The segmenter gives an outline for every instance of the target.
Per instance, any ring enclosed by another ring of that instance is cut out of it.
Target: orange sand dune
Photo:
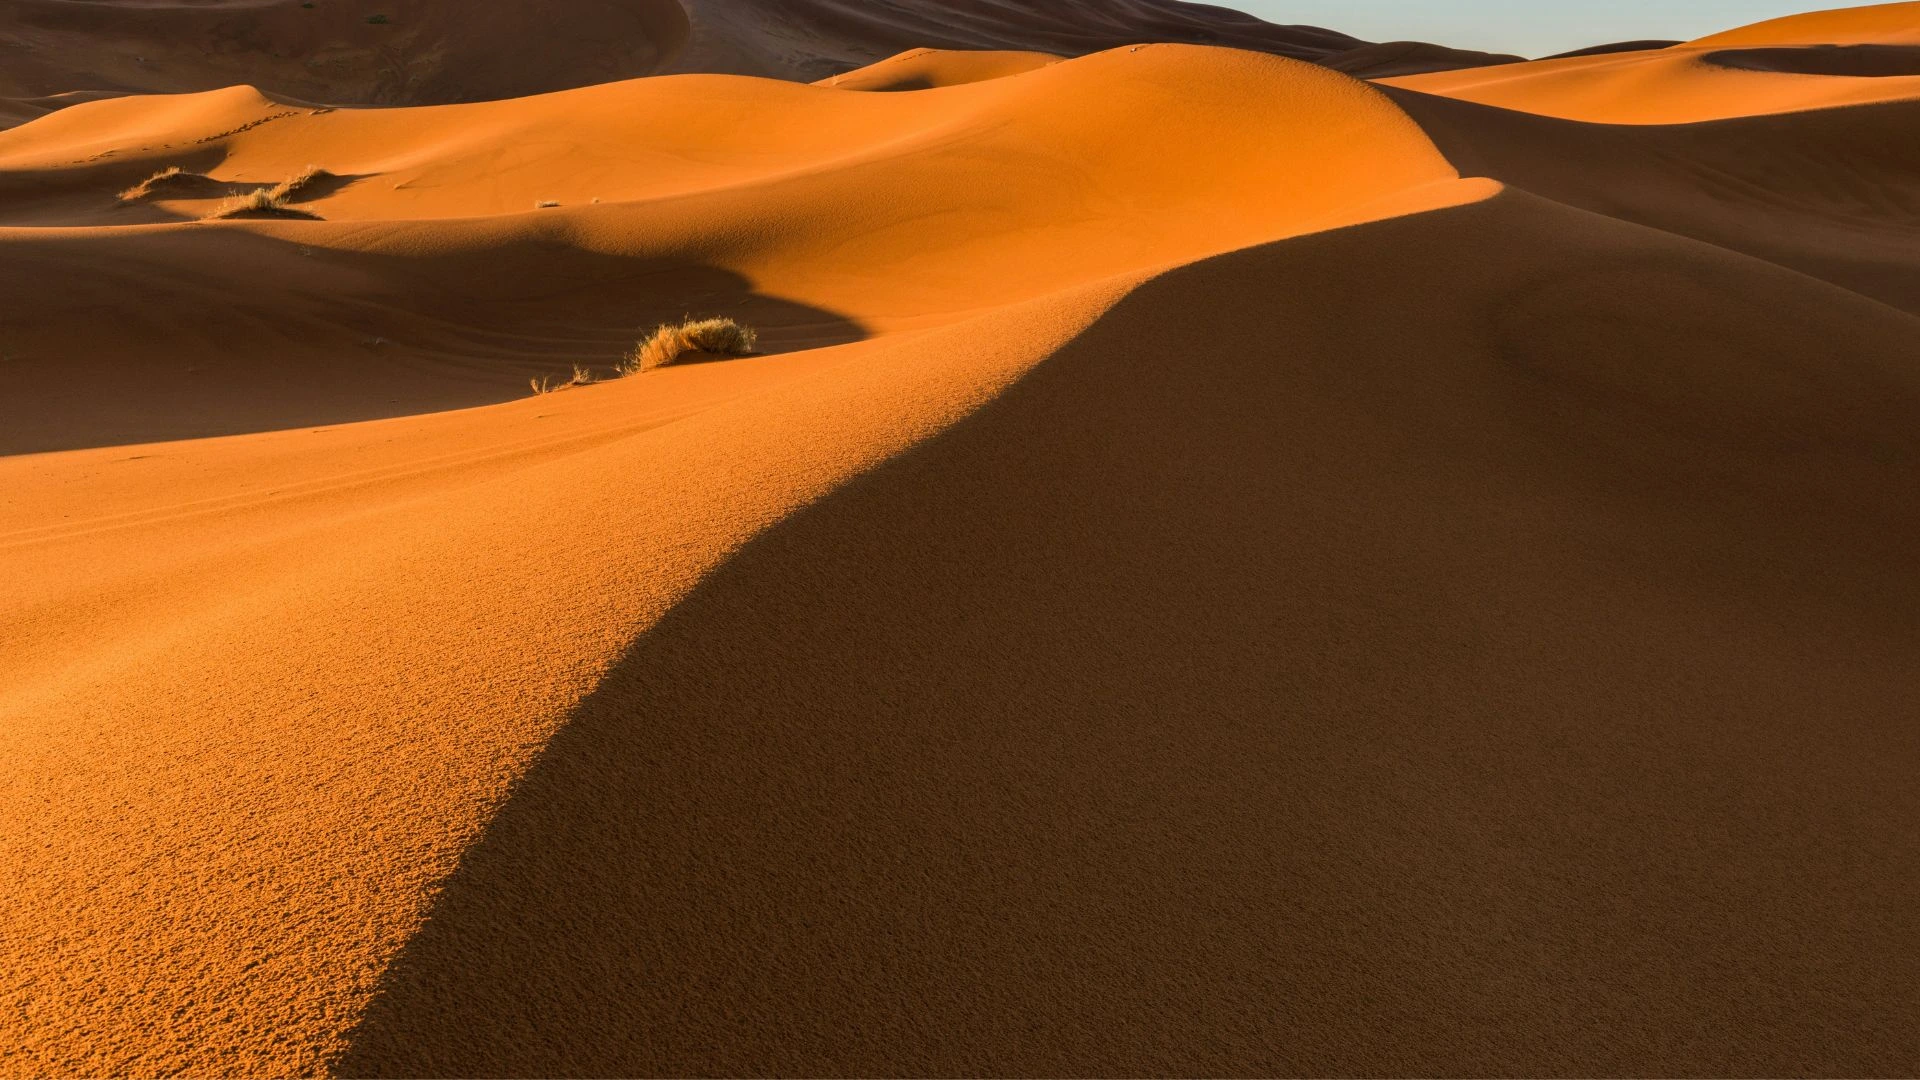
[[[1007,0],[964,0],[931,7],[922,0],[489,0],[483,9],[449,0],[381,0],[367,3],[291,0],[9,0],[0,20],[0,125],[19,122],[66,103],[70,94],[204,91],[236,84],[257,85],[275,97],[328,105],[445,103],[506,98],[666,72],[743,74],[813,82],[913,48],[994,49],[1080,55],[1143,42],[1191,42],[1241,47],[1308,60],[1361,46],[1353,37],[1313,27],[1280,26],[1220,8],[1171,0],[1053,0],[1043,5]]]
[[[1909,1],[1820,11],[1763,22],[1698,39],[1693,44],[1703,46],[1801,45],[1920,44],[1920,3]]]
[[[1052,54],[1035,52],[967,51],[915,49],[859,69],[820,80],[819,84],[845,90],[884,92],[910,91],[960,85],[1017,75],[1058,62],[1061,58]]]
[[[415,110],[287,111],[244,89],[164,99],[131,98],[80,106],[0,136],[14,220],[46,226],[0,232],[0,282],[18,302],[0,348],[49,376],[47,392],[0,403],[0,449],[35,450],[363,419],[516,398],[538,374],[564,374],[572,362],[610,368],[643,326],[696,309],[738,313],[763,324],[780,350],[954,320],[1016,300],[1382,213],[1373,203],[1457,176],[1414,124],[1376,92],[1341,76],[1258,54],[1153,46],[1112,52],[930,95],[863,94],[765,81],[708,77],[643,80],[509,102]],[[299,206],[326,221],[180,222],[216,208],[219,198],[120,205],[114,193],[172,163],[228,180],[270,183],[316,163],[352,181]],[[83,313],[142,294],[139,319],[88,320]],[[769,135],[748,143],[714,136],[755,116]],[[84,347],[90,364],[51,379],[54,358]],[[169,218],[175,223],[105,229],[54,227]]]
[[[0,1075],[1910,1075],[1920,1068],[1912,858],[1920,668],[1920,165],[1906,80],[1744,70],[1709,53],[1800,46],[1762,39],[1395,80],[1387,88],[1259,51],[1149,44],[1053,62],[1136,26],[1274,28],[1190,4],[1077,5],[866,3],[705,0],[671,63],[730,53],[783,69],[917,50],[821,85],[710,75],[617,81],[508,100],[392,109],[323,109],[272,83],[71,103],[0,135],[0,749]],[[762,330],[762,352],[531,396],[527,380],[610,368],[646,325],[687,314],[727,314]],[[545,74],[427,48],[381,77],[475,91]],[[199,218],[313,167],[279,217]],[[183,15],[227,31],[293,15],[276,5],[188,5]],[[1901,46],[1895,11],[1819,16],[1865,45]],[[273,39],[239,34],[204,73],[275,67]],[[103,5],[32,3],[5,17],[68,17],[81,54]],[[486,33],[563,42],[507,11]],[[187,171],[131,201],[119,194],[171,165]],[[587,24],[574,45],[604,58],[608,26]],[[386,93],[347,64],[332,87]]]
[[[684,0],[691,28],[686,46],[666,70],[677,72],[720,72],[817,81],[914,48],[977,51],[1022,51],[1074,56],[1147,42],[1201,43],[1255,50],[1309,61],[1363,44],[1348,35],[1316,27],[1273,24],[1223,7],[1175,0],[947,0],[935,4],[915,0]]]
[[[1374,47],[1348,35],[1311,26],[1276,25],[1224,8],[1175,0],[948,0],[937,5],[910,0],[489,0],[480,18],[473,5],[439,0],[391,0],[362,4],[292,0],[14,0],[0,14],[0,128],[95,96],[210,90],[237,84],[256,85],[277,99],[324,105],[407,105],[492,100],[662,73],[720,73],[820,82],[908,50],[1004,51],[1071,57],[1148,42],[1210,44],[1331,63],[1340,70],[1377,74],[1439,70],[1517,59],[1403,41]]]
[[[1071,337],[1135,279],[1213,252],[1353,221],[1482,198],[1387,99],[1342,75],[1255,54],[1158,46],[1120,51],[930,95],[875,95],[763,82],[672,78],[479,107],[267,117],[276,106],[246,91],[80,106],[0,137],[0,157],[39,225],[6,231],[10,348],[45,391],[8,416],[1,540],[8,579],[27,583],[4,611],[0,696],[11,776],[7,817],[34,823],[7,839],[8,940],[28,943],[4,986],[6,1038],[27,1072],[314,1071],[347,1048],[346,1034],[440,880],[538,749],[627,644],[754,531],[961,415]],[[202,144],[219,177],[282,176],[313,157],[356,182],[307,204],[328,220],[87,226],[59,223],[78,186],[107,201],[122,179]],[[683,304],[765,323],[776,357],[688,368],[528,400],[527,368],[577,356],[609,362],[640,325]],[[806,135],[742,149],[729,132],[784,111]],[[233,438],[21,454],[21,450],[314,424]],[[508,405],[331,427],[345,421],[468,404],[483,381]],[[500,154],[537,129],[553,140],[517,172]],[[84,900],[114,880],[146,883],[100,904]],[[565,197],[560,209],[532,209],[542,192]]]
[[[1915,689],[1920,368],[1910,352],[1920,321],[1756,261],[1514,193],[1489,202],[1254,248],[1145,283],[978,413],[767,530],[705,580],[602,677],[456,872],[336,1065],[345,1075],[1388,1075],[1899,1074],[1919,1060],[1910,901],[1920,873],[1902,851],[1915,819]]]
[[[1920,312],[1920,142],[1903,136],[1920,124],[1920,100],[1669,126],[1612,126],[1580,123],[1395,90],[1394,95],[1465,174],[1490,176],[1553,199],[1753,255],[1848,288],[1911,313]]]
[[[1522,57],[1457,49],[1421,42],[1395,41],[1366,45],[1333,55],[1318,61],[1325,66],[1362,78],[1382,78],[1519,63]]]
[[[1896,46],[1920,43],[1920,2],[1803,15],[1666,49],[1575,57],[1488,68],[1423,74],[1385,80],[1395,86],[1506,108],[1595,123],[1618,124],[1673,124],[1920,98],[1920,62],[1880,50],[1833,56],[1823,49],[1803,62],[1779,55],[1761,56],[1728,46],[1824,44]]]

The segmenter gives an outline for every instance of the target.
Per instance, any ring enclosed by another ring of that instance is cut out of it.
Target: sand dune
[[[516,398],[534,376],[565,373],[572,362],[611,367],[642,326],[698,308],[756,319],[779,350],[944,321],[1114,275],[1148,271],[1232,247],[1375,215],[1370,203],[1456,176],[1413,123],[1381,96],[1344,77],[1270,57],[1156,45],[1102,54],[924,98],[712,77],[632,81],[519,101],[428,110],[288,110],[244,89],[173,98],[131,98],[79,106],[0,137],[0,166],[13,170],[12,216],[42,226],[0,236],[0,276],[21,307],[6,329],[9,353],[46,366],[65,349],[85,348],[92,361],[36,397],[0,404],[0,445],[14,452],[345,421]],[[115,193],[174,163],[234,182],[273,183],[315,162],[354,181],[302,206],[324,222],[182,223],[216,208],[219,197],[120,204]],[[139,294],[141,319],[87,322],[84,312]],[[770,125],[767,138],[736,144],[712,133],[753,116]],[[172,218],[173,224],[90,230],[73,225]]]
[[[1362,78],[1380,78],[1501,65],[1523,61],[1519,56],[1456,49],[1422,42],[1396,41],[1366,45],[1329,56],[1319,61],[1325,66]]]
[[[921,0],[655,0],[489,0],[485,19],[447,0],[397,0],[358,6],[290,0],[20,0],[0,14],[0,127],[16,124],[84,99],[138,93],[207,91],[235,85],[257,86],[277,100],[338,106],[436,104],[502,99],[664,73],[717,73],[817,82],[917,50],[1083,55],[1143,43],[1190,43],[1239,48],[1316,61],[1361,74],[1404,74],[1512,61],[1513,57],[1406,42],[1371,46],[1347,35],[1317,27],[1278,25],[1219,7],[1172,0],[1052,0],[1047,4],[986,0],[930,5]]]
[[[0,941],[0,1075],[544,1075],[1909,1075],[1920,1068],[1910,860],[1920,629],[1920,177],[1911,80],[1818,71],[1907,41],[1914,4],[1805,17],[1676,47],[1367,82],[1271,52],[1327,57],[1360,44],[1185,4],[793,4],[617,5],[553,42],[585,87],[476,59],[512,40],[549,40],[534,4],[456,29],[471,50],[434,45],[422,5],[326,32],[413,34],[386,66],[309,70],[320,95],[265,77],[334,37],[278,38],[292,5],[29,4],[5,16],[43,36],[0,88],[24,123],[0,135],[0,571]],[[646,326],[687,314],[730,315],[762,331],[762,353],[531,395],[528,381],[610,369]],[[109,93],[43,110],[29,81],[106,45]],[[172,19],[205,29],[136,80],[129,43]],[[316,167],[280,216],[200,220]],[[1466,61],[1412,47],[1356,53],[1359,72]],[[824,80],[623,76],[731,58],[737,69]],[[1129,43],[1143,28],[1260,49]],[[518,96],[375,110],[318,103]]]
[[[1920,98],[1920,69],[1909,64],[1906,45],[1920,41],[1920,2],[1812,14],[1768,23],[1659,50],[1578,56],[1490,68],[1417,75],[1389,80],[1396,86],[1505,108],[1600,124],[1675,124]],[[1810,46],[1790,59],[1749,48],[1789,44]]]
[[[1906,1024],[1912,862],[1860,856],[1897,850],[1919,805],[1909,782],[1913,582],[1920,369],[1894,352],[1920,321],[1758,262],[1513,193],[1489,202],[1245,251],[1148,282],[982,411],[766,532],[705,581],[603,678],[454,877],[339,1063],[346,1074],[1451,1074],[1897,1072],[1920,1048]]]
[[[936,5],[914,0],[686,0],[692,30],[686,49],[667,69],[680,72],[721,72],[813,81],[873,63],[910,47],[1000,51],[1033,51],[1074,56],[1147,42],[1193,43],[1234,47],[1311,60],[1363,44],[1350,36],[1317,27],[1277,25],[1225,8],[1176,0],[1056,0],[1040,5],[1017,0],[954,0]]]
[[[1905,2],[1826,10],[1771,20],[1701,38],[1694,44],[1718,46],[1788,45],[1811,46],[1863,44],[1920,44],[1920,3]]]
[[[1584,124],[1395,90],[1395,96],[1466,175],[1490,175],[1561,202],[1750,254],[1845,287],[1911,313],[1920,312],[1920,145],[1901,136],[1920,122],[1920,100],[1668,126],[1620,126]]]
[[[839,89],[881,92],[902,92],[962,85],[1020,74],[1058,62],[1062,57],[1047,53],[1024,51],[965,51],[930,49],[915,49],[859,69],[821,80],[819,84]]]
[[[17,0],[0,13],[0,123],[18,122],[65,104],[68,95],[201,91],[241,84],[258,86],[277,98],[329,105],[439,104],[515,97],[660,73],[726,73],[811,81],[839,74],[913,48],[1033,51],[1076,56],[1144,42],[1205,43],[1311,60],[1360,45],[1353,37],[1313,27],[1280,26],[1221,8],[1170,0],[1054,0],[1046,5],[979,0],[930,6],[918,0],[490,0],[481,19],[471,6],[438,0],[392,0],[362,5],[273,0]]]

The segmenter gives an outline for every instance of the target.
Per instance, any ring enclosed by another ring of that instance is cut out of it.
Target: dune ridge
[[[807,3],[769,38],[764,6],[708,0],[677,39],[576,40],[611,81],[494,101],[359,110],[244,85],[76,102],[0,133],[0,373],[0,711],[0,941],[0,1074],[547,1075],[1091,1074],[1908,1075],[1920,1067],[1911,896],[1920,557],[1920,179],[1907,81],[1717,65],[1724,50],[1901,45],[1913,4],[1823,14],[1681,46],[1368,82],[1301,60],[1358,46],[1192,5],[1129,2],[1109,24],[1074,6]],[[731,316],[760,330],[759,354],[610,377],[645,327],[686,316]],[[313,220],[200,220],[233,193],[271,187],[315,167],[332,177],[299,196]],[[425,51],[405,94],[521,93],[459,52]],[[619,78],[732,50],[786,76],[879,60],[815,84],[723,75]],[[1076,57],[1139,28],[1233,30],[1264,50],[1135,43]],[[196,4],[184,17],[231,29],[292,12]],[[279,59],[243,34],[205,78]],[[206,178],[118,197],[168,167]],[[530,396],[582,364],[603,381]],[[1433,59],[1388,48],[1360,55],[1371,66]],[[103,6],[65,8],[80,42]],[[387,93],[345,67],[332,87]],[[122,0],[131,34],[160,14]]]
[[[1920,40],[1920,3],[1910,2],[1815,13],[1762,24],[1660,49],[1564,57],[1490,68],[1419,74],[1384,80],[1394,86],[1510,109],[1599,124],[1668,125],[1920,98],[1920,71],[1903,62],[1908,47]],[[1763,63],[1741,62],[1743,47],[1796,47]],[[1846,54],[1831,47],[1852,47]]]
[[[585,0],[494,0],[480,20],[467,7],[438,0],[396,0],[370,5],[273,0],[238,3],[161,0],[19,0],[0,15],[0,41],[9,61],[0,70],[0,121],[23,121],[89,96],[206,91],[236,84],[257,85],[276,99],[328,105],[422,105],[511,98],[662,73],[737,74],[814,82],[913,48],[1032,51],[1077,56],[1145,42],[1207,43],[1313,60],[1363,44],[1350,36],[1312,27],[1277,25],[1221,8],[1172,0],[1062,0],[1044,5],[973,0],[930,8],[913,0],[636,0],[614,4]]]

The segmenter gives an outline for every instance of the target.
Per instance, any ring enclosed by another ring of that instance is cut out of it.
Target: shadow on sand
[[[1917,1061],[1906,907],[1916,881],[1903,861],[1858,858],[1902,845],[1913,802],[1903,770],[1884,768],[1913,679],[1864,673],[1814,633],[1769,645],[1701,596],[1746,588],[1761,607],[1817,603],[1788,583],[1844,546],[1799,531],[1803,507],[1725,509],[1690,463],[1652,454],[1631,496],[1606,496],[1615,466],[1568,464],[1563,451],[1620,419],[1600,406],[1541,423],[1565,385],[1504,367],[1468,312],[1515,221],[1544,204],[1508,199],[1227,256],[1153,281],[980,412],[751,541],[635,645],[549,746],[438,896],[429,921],[394,963],[336,1070],[342,1075],[1046,1075],[1870,1071]],[[1555,216],[1529,239],[1581,260]],[[1815,763],[1799,734],[1813,714],[1828,718]],[[1681,565],[1710,584],[1649,591]],[[1244,318],[1279,297],[1291,305],[1276,321]],[[1618,317],[1652,301],[1627,290]]]

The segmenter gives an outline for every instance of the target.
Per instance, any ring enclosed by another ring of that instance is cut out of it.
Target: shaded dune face
[[[1920,312],[1920,183],[1920,145],[1901,136],[1920,121],[1920,100],[1675,125],[1604,125],[1588,124],[1389,89],[1464,174],[1488,176],[1555,200],[1753,255],[1837,284],[1906,311]]]
[[[725,71],[813,81],[865,65],[910,47],[1032,51],[1071,56],[1147,42],[1204,44],[1240,48],[1311,60],[1361,45],[1360,40],[1321,28],[1275,25],[1226,8],[1168,0],[1062,0],[1041,4],[1009,0],[969,0],[931,5],[911,0],[803,0],[775,5],[759,0],[688,0],[694,30],[689,48],[673,67],[674,71]]]
[[[490,0],[480,18],[471,6],[435,0],[400,0],[368,5],[271,0],[246,4],[152,2],[148,0],[21,0],[0,13],[0,32],[16,43],[0,73],[0,96],[39,98],[76,91],[171,92],[205,90],[244,82],[287,98],[337,105],[435,103],[512,97],[651,73],[680,51],[689,28],[679,0],[633,0],[617,4]]]
[[[1706,56],[1706,62],[1743,70],[1826,76],[1888,78],[1920,75],[1920,45],[1834,45],[1805,48],[1765,48],[1715,51]]]
[[[977,415],[793,517],[743,549],[628,651],[535,765],[393,967],[336,1069],[347,1075],[856,1074],[1885,1073],[1917,1059],[1905,896],[1920,883],[1909,860],[1857,857],[1895,847],[1920,806],[1899,762],[1912,760],[1913,552],[1920,369],[1890,352],[1920,321],[1720,250],[1511,193],[1488,202],[1227,255],[1148,282]]]
[[[1454,49],[1425,43],[1397,41],[1364,46],[1331,55],[1321,61],[1324,65],[1360,78],[1378,78],[1499,65],[1522,61],[1519,56]]]
[[[968,51],[915,49],[859,69],[822,80],[818,84],[838,89],[880,92],[908,92],[969,84],[1023,73],[1058,62],[1061,58],[1052,54],[1022,51]]]

